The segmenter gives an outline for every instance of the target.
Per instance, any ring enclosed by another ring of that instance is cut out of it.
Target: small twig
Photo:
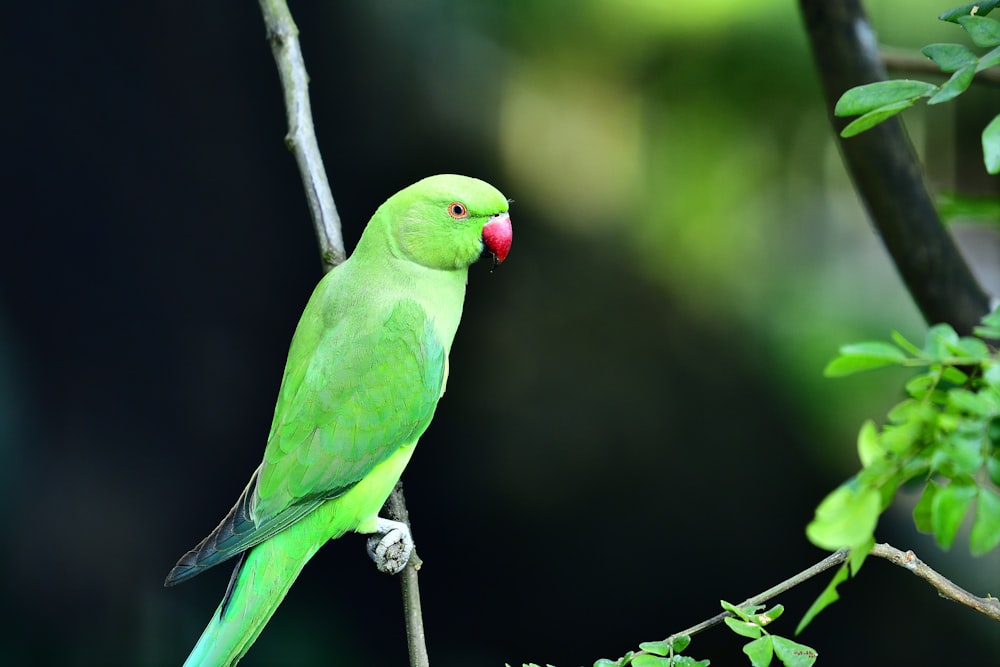
[[[958,586],[924,563],[911,551],[904,552],[886,543],[875,544],[869,555],[887,560],[907,570],[930,583],[943,597],[953,600],[996,621],[1000,621],[1000,599],[991,596],[979,597]],[[845,548],[828,556],[821,561],[763,592],[744,601],[736,606],[742,608],[759,605],[801,584],[811,578],[846,561],[850,552]],[[671,641],[682,635],[691,636],[711,628],[724,622],[725,618],[734,616],[729,612],[723,612],[706,620],[671,635],[666,641]],[[647,653],[639,650],[635,655]]]
[[[883,65],[890,71],[935,75],[944,79],[951,75],[943,72],[933,61],[919,53],[896,48],[880,47],[879,52]],[[974,82],[995,85],[1000,85],[1000,68],[992,67],[975,73]]]
[[[272,50],[278,69],[284,94],[288,125],[285,142],[294,155],[302,177],[306,196],[320,248],[325,272],[330,270],[346,258],[339,217],[325,172],[314,129],[308,92],[308,78],[298,38],[298,31],[285,0],[259,0]]]
[[[414,546],[406,566],[400,575],[410,661],[411,667],[429,667],[429,658],[426,646],[421,607],[418,578],[417,573],[422,564]],[[385,505],[385,509],[390,519],[403,522],[410,528],[409,514],[406,507],[401,480],[396,485]]]
[[[811,578],[825,571],[846,561],[850,552],[846,549],[842,549],[828,556],[821,561],[761,593],[746,600],[736,606],[742,608],[759,605],[797,586]],[[680,635],[693,635],[723,623],[725,618],[733,616],[731,612],[723,612],[713,617],[679,632],[675,633],[668,638],[668,642]]]
[[[988,595],[984,598],[975,595],[958,586],[924,563],[911,551],[904,552],[887,544],[876,544],[870,554],[887,560],[898,566],[902,567],[931,584],[939,593],[943,597],[953,600],[985,615],[993,620],[1000,621],[1000,599]]]
[[[285,142],[295,157],[301,174],[321,253],[324,270],[328,271],[346,259],[340,221],[326,175],[315,134],[308,94],[308,78],[298,39],[298,31],[285,0],[259,0],[273,54],[278,68],[284,94],[289,128]],[[417,575],[421,562],[414,549],[401,576],[401,582],[411,667],[429,667],[429,661],[425,641]],[[401,484],[399,482],[385,505],[390,516],[409,525],[409,519]]]

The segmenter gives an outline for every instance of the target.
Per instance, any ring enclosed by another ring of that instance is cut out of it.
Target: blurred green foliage
[[[587,1],[583,2],[509,3],[508,26],[514,26],[515,44],[502,81],[498,142],[513,192],[541,206],[545,218],[565,233],[611,246],[627,254],[642,274],[677,299],[695,317],[720,324],[747,341],[787,394],[791,410],[836,439],[851,437],[844,425],[892,400],[892,379],[856,386],[848,393],[822,382],[820,371],[827,356],[843,341],[894,327],[915,334],[922,325],[864,217],[838,159],[794,4],[768,1],[684,3]],[[925,26],[934,24],[933,2],[907,4],[906,16],[892,15],[892,31],[914,42],[923,34],[916,18],[924,8]],[[819,447],[815,455],[849,465],[844,456]]]

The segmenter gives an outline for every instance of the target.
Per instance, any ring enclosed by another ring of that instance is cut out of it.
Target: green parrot
[[[506,197],[482,180],[456,175],[435,175],[403,189],[381,205],[370,220],[352,256],[322,278],[308,301],[292,339],[263,458],[235,505],[211,534],[181,558],[165,579],[169,587],[233,557],[239,557],[223,600],[185,663],[186,667],[233,665],[246,654],[308,560],[323,544],[350,531],[377,534],[369,540],[369,554],[390,560],[383,568],[397,572],[405,566],[413,543],[406,525],[377,516],[430,422],[448,377],[448,355],[461,317],[469,267],[487,250],[498,263],[506,258],[513,238]]]

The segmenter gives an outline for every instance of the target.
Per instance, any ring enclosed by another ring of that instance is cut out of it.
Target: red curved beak
[[[512,242],[512,228],[509,214],[505,212],[491,216],[483,228],[482,237],[486,249],[493,254],[497,263],[503,262],[508,255]]]

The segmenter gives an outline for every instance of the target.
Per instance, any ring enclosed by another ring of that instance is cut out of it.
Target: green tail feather
[[[272,540],[252,548],[238,564],[225,596],[186,661],[183,667],[230,667],[238,662],[248,651],[289,590],[305,564],[318,549],[312,548],[303,553],[297,549],[294,556],[279,548]]]

